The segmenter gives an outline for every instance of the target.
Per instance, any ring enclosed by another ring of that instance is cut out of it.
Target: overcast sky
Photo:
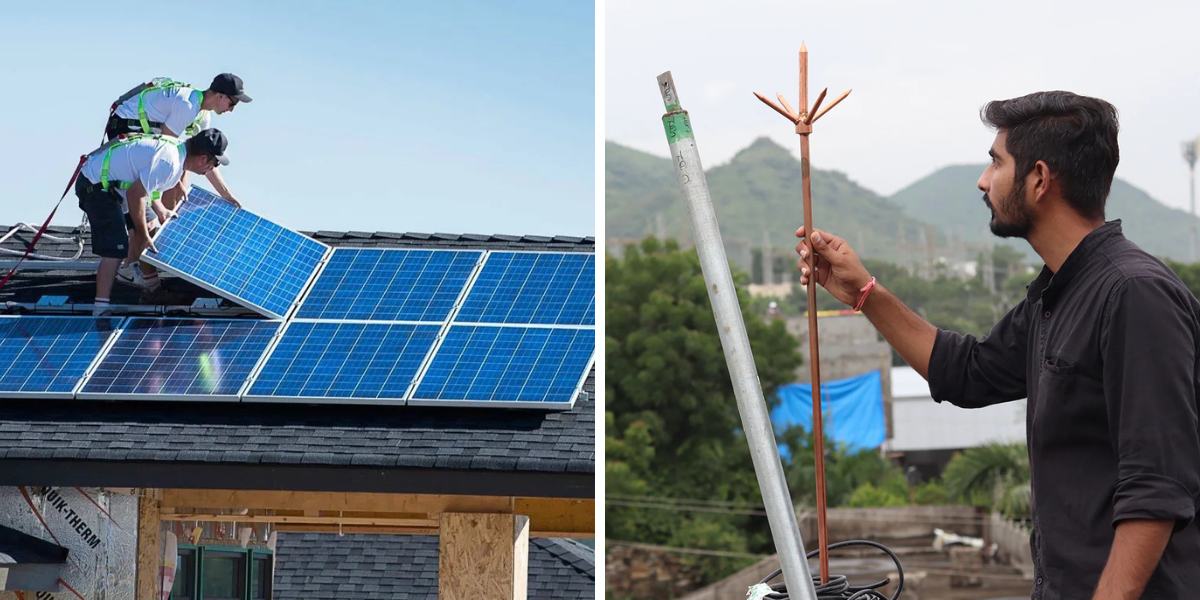
[[[0,100],[0,162],[5,169],[0,225],[25,220],[41,224],[80,156],[98,146],[110,103],[126,90],[155,76],[167,76],[205,88],[217,72],[230,71],[240,75],[253,102],[212,120],[229,137],[230,165],[221,171],[242,204],[279,223],[300,229],[590,235],[594,233],[595,208],[595,14],[592,2],[529,1],[512,3],[466,0],[421,3],[305,0],[221,4],[167,3],[140,6],[73,0],[6,3],[0,16],[0,65],[6,78]],[[82,217],[72,193],[54,222],[74,227]]]
[[[982,163],[994,134],[980,123],[977,111],[988,101],[1054,88],[1104,98],[1119,108],[1121,160],[1116,174],[1168,205],[1186,208],[1188,201],[1187,169],[1180,143],[1200,133],[1200,2],[991,1],[883,2],[845,1],[810,2],[758,0],[735,3],[668,1],[607,0],[606,126],[608,139],[665,157],[668,150],[660,122],[663,106],[654,79],[662,71],[672,70],[684,108],[690,113],[706,168],[725,162],[759,136],[768,136],[798,153],[798,140],[787,121],[751,96],[753,91],[784,94],[794,106],[797,95],[797,51],[804,40],[810,52],[810,103],[823,86],[833,95],[853,87],[851,96],[819,121],[811,138],[813,167],[840,170],[868,188],[886,196],[947,164]]]

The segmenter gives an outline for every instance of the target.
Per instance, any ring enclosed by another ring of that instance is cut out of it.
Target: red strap
[[[89,155],[82,155],[80,160],[63,193],[58,202],[54,208],[28,244],[24,254],[0,282],[0,289],[2,289],[12,277],[19,268],[21,264],[32,252],[35,246],[45,232],[65,197],[75,183]]]

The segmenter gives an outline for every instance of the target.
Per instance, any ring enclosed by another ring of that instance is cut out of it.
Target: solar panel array
[[[154,240],[158,253],[145,252],[140,260],[172,273],[271,318],[285,318],[296,303],[329,250],[328,246],[265,219],[245,209],[240,209],[202,189],[194,186],[178,215],[161,228]]]
[[[155,241],[160,252],[141,258],[269,317],[273,320],[160,318],[6,317],[0,320],[0,354],[14,357],[0,369],[0,396],[174,400],[231,400],[557,408],[571,407],[595,358],[595,256],[589,253],[328,247],[194,187],[179,216],[162,228]]]
[[[294,321],[290,324],[246,394],[247,399],[275,400],[312,399],[402,403],[422,363],[436,340],[440,327],[435,324],[415,324]]]
[[[575,253],[508,252],[491,252],[457,319],[461,322],[567,325],[594,325],[595,288],[594,273],[594,255]]]
[[[5,359],[0,365],[0,397],[46,397],[71,398],[81,378],[117,328],[121,319],[63,316],[0,316],[0,353]]]
[[[129,318],[112,345],[83,383],[79,393],[79,398],[129,398],[197,400],[238,400],[240,390],[282,323],[275,321],[220,319]]]
[[[413,403],[431,405],[505,405],[525,407],[540,407],[571,404],[591,363],[595,342],[594,329],[578,329],[453,325],[420,382]]]
[[[316,319],[348,319],[438,322],[445,320],[482,256],[483,251],[336,248],[297,312],[295,318]]]

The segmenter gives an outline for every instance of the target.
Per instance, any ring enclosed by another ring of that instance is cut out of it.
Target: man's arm
[[[1170,538],[1175,522],[1168,520],[1154,520],[1132,519],[1119,522],[1116,526],[1113,544],[1105,567],[1093,596],[1093,600],[1135,600],[1140,598],[1146,584],[1153,573]]]
[[[939,401],[948,400],[962,407],[977,407],[1020,398],[1025,395],[1025,340],[1027,333],[1024,304],[1020,304],[997,323],[988,336],[980,340],[954,332],[942,331],[914,312],[882,285],[877,284],[862,307],[863,312],[893,348],[919,373],[929,381],[934,398]],[[854,306],[871,278],[858,256],[845,240],[823,231],[815,231],[809,240],[801,226],[795,234],[803,239],[795,248],[800,255],[801,283],[808,284],[808,254],[815,248],[817,257],[816,270],[817,282],[839,301]]]
[[[130,218],[133,224],[136,237],[133,241],[141,249],[148,248],[157,254],[157,250],[150,238],[148,227],[145,217],[145,201],[148,195],[141,181],[135,181],[127,191],[127,202]]]
[[[206,174],[206,177],[217,193],[223,198],[227,200],[239,208],[242,207],[240,203],[234,196],[227,186],[220,172],[219,167],[215,167]]]
[[[863,312],[891,346],[897,350],[903,359],[923,377],[928,379],[929,362],[937,335],[937,328],[914,312],[883,286],[877,284],[862,308]],[[854,251],[844,240],[827,232],[816,231],[813,236],[800,242],[796,248],[800,256],[801,284],[806,286],[808,279],[808,254],[814,246],[818,255],[817,270],[817,281],[837,299],[850,306],[855,305],[863,287],[869,282],[871,277]],[[805,237],[805,228],[801,227],[796,233],[797,237]]]
[[[1150,273],[1124,281],[1105,299],[1106,311],[1101,324],[1100,339],[1106,412],[1113,450],[1118,460],[1112,499],[1115,534],[1109,556],[1094,598],[1138,598],[1154,572],[1174,528],[1186,527],[1196,516],[1195,499],[1200,491],[1200,482],[1195,463],[1200,453],[1200,441],[1193,375],[1197,357],[1195,321],[1189,292],[1179,283],[1163,275]]]

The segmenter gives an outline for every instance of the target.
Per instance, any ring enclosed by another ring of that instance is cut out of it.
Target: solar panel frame
[[[191,283],[261,314],[271,319],[285,320],[295,312],[300,302],[329,258],[332,248],[326,244],[288,228],[279,226],[285,230],[301,236],[324,249],[322,257],[310,273],[286,311],[279,313],[249,300],[240,294],[223,289],[192,274],[169,264],[156,257],[147,250],[140,256],[139,260],[172,274]],[[192,195],[197,196],[196,201],[227,202],[223,199],[195,185],[190,193],[188,200],[192,202]],[[156,242],[177,219],[173,219],[165,225],[159,228],[153,237]],[[237,208],[269,223],[276,224],[255,212],[244,208]]]
[[[401,406],[406,405],[408,398],[416,388],[418,375],[429,360],[433,349],[440,343],[444,322],[414,321],[382,321],[355,319],[292,319],[287,322],[269,346],[241,389],[239,395],[244,402],[325,404],[360,405],[378,405]],[[383,327],[401,325],[407,325],[417,327],[436,327],[434,341],[423,355],[416,371],[407,385],[404,393],[400,398],[388,397],[348,396],[331,395],[313,396],[253,393],[253,388],[285,339],[289,330],[297,324],[329,324],[333,325],[354,324]]]
[[[284,322],[279,320],[242,319],[226,318],[210,319],[189,317],[129,317],[124,320],[116,334],[110,337],[109,343],[93,362],[89,370],[76,387],[75,399],[102,400],[169,401],[206,402],[241,402],[240,392],[249,376],[250,372],[245,376],[235,392],[219,394],[187,393],[188,394],[96,391],[84,391],[88,384],[92,381],[103,362],[115,349],[124,333],[136,320],[198,322],[208,323],[235,322],[274,325],[275,330],[261,352],[255,364],[262,360],[262,356],[278,337]]]
[[[595,326],[569,326],[534,324],[476,323],[454,322],[450,321],[430,352],[425,363],[416,377],[408,398],[408,406],[487,408],[559,410],[568,410],[573,408],[582,391],[588,377],[594,367],[596,358]],[[425,398],[417,396],[419,389],[445,341],[449,338],[450,329],[456,326],[467,327],[487,327],[499,329],[535,329],[591,331],[593,340],[592,350],[570,396],[570,400],[563,402],[541,401],[449,399]]]
[[[97,362],[99,358],[114,341],[125,320],[125,317],[100,317],[110,321],[113,328],[90,359],[86,367],[76,379],[70,390],[64,391],[34,391],[0,390],[0,399],[74,399],[77,391],[87,375]],[[0,315],[0,320],[37,319],[53,320],[66,319],[81,321],[94,321],[98,318],[87,316],[61,315]]]
[[[476,275],[471,281],[469,286],[458,307],[454,312],[453,322],[457,324],[479,324],[542,325],[566,327],[575,326],[595,326],[595,307],[597,295],[595,288],[595,254],[590,252],[549,251],[527,250],[506,250],[489,250],[478,267]],[[459,320],[459,315],[466,306],[470,300],[471,295],[494,255],[525,254],[541,256],[551,255],[572,256],[581,256],[592,260],[592,304],[586,314],[590,317],[590,322],[576,322],[572,321],[559,323],[538,322],[531,320],[490,321],[485,320],[481,321],[477,320],[467,321]]]
[[[333,248],[328,253],[290,315],[291,320],[348,321],[346,322],[360,321],[407,323],[444,323],[458,310],[465,298],[465,293],[479,275],[482,265],[487,259],[488,251],[479,249],[414,247],[410,248],[379,248],[341,246]],[[338,317],[328,317],[307,315],[301,316],[307,304],[312,298],[328,268],[332,265],[339,254],[347,254],[365,251],[386,253],[454,253],[475,255],[475,261],[445,318],[434,320],[372,318],[342,316]]]

